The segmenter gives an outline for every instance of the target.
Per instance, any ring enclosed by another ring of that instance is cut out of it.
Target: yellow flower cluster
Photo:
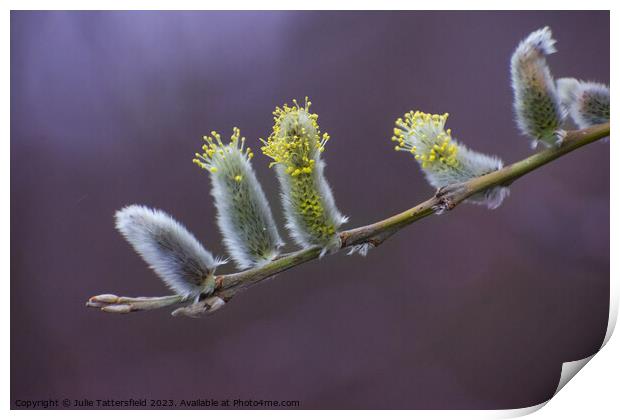
[[[293,99],[294,106],[290,107],[286,104],[282,107],[277,107],[273,113],[275,122],[272,133],[266,141],[261,139],[263,143],[262,152],[274,160],[269,165],[282,164],[285,168],[285,172],[294,177],[304,174],[312,174],[316,158],[324,149],[325,143],[329,140],[329,136],[326,132],[321,135],[317,121],[319,115],[310,113],[311,102],[306,98],[303,108]]]
[[[220,134],[214,131],[211,132],[211,136],[204,136],[203,140],[207,143],[202,146],[202,153],[196,153],[193,162],[201,168],[209,171],[214,174],[226,164],[226,160],[234,156],[235,159],[240,157],[250,160],[254,157],[253,153],[249,147],[245,148],[245,137],[240,137],[240,130],[234,126],[230,141],[227,145],[222,142]],[[235,181],[240,182],[244,177],[240,174],[230,174]]]
[[[404,118],[397,118],[392,141],[397,142],[395,149],[410,152],[422,166],[422,168],[426,168],[430,166],[440,164],[452,167],[458,166],[457,154],[458,150],[458,145],[451,139],[451,129],[444,130],[445,123],[449,115],[446,113],[442,115],[424,113],[419,111],[410,111],[404,115]]]
[[[429,114],[418,111],[410,111],[396,121],[392,141],[396,142],[395,150],[405,151],[413,155],[418,162],[426,179],[432,187],[439,188],[468,181],[468,180],[497,170],[503,167],[502,161],[496,157],[480,153],[469,149],[463,144],[452,138],[450,129],[444,129],[449,114]],[[508,194],[508,189],[504,187],[496,187],[470,197],[467,201],[486,205],[490,208],[496,208]]]

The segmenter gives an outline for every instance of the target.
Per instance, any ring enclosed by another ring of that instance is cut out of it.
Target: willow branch
[[[560,145],[542,151],[494,172],[457,184],[450,185],[440,189],[429,199],[403,212],[372,224],[340,232],[340,250],[362,245],[376,247],[402,228],[432,214],[452,210],[470,196],[496,186],[506,186],[523,176],[574,150],[610,135],[610,124],[606,123],[579,130],[569,131]],[[178,315],[198,316],[204,313],[212,312],[234,297],[238,292],[280,273],[320,257],[321,250],[318,246],[283,255],[267,264],[241,272],[216,276],[216,287],[213,295],[194,304],[176,310],[173,314]],[[178,303],[183,300],[178,296],[170,296],[162,298],[119,298],[113,295],[100,295],[90,299],[86,306],[99,307],[110,312],[126,313],[136,310],[146,310]],[[120,310],[110,309],[110,305],[100,306],[100,296],[113,296],[121,301],[117,304],[130,306],[121,306]],[[128,299],[142,299],[138,302],[127,302]]]

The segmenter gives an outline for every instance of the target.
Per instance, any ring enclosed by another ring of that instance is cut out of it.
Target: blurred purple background
[[[168,310],[117,316],[86,309],[83,303],[93,294],[108,292],[132,296],[167,294],[167,290],[113,228],[113,212],[126,204],[141,203],[171,212],[217,255],[224,255],[209,194],[208,175],[190,162],[204,135],[213,129],[227,134],[237,124],[257,152],[259,138],[270,134],[273,107],[309,95],[322,129],[332,134],[325,156],[338,207],[350,217],[348,228],[372,222],[412,206],[432,194],[412,157],[393,151],[390,138],[394,120],[409,109],[451,114],[448,124],[455,136],[471,147],[511,162],[531,154],[528,140],[518,134],[513,122],[508,67],[509,57],[521,37],[548,24],[558,40],[559,52],[549,58],[553,74],[609,82],[609,13],[596,12],[12,12],[11,17],[11,399],[74,398],[192,398],[300,400],[302,408],[500,409],[530,406],[551,397],[558,383],[562,362],[587,357],[600,346],[606,329],[609,295],[609,145],[601,142],[577,151],[515,183],[505,205],[494,211],[465,204],[448,215],[431,217],[404,230],[365,258],[338,256],[301,266],[242,294],[212,317],[199,320],[171,318]],[[253,161],[279,221],[283,219],[274,175],[259,152]]]

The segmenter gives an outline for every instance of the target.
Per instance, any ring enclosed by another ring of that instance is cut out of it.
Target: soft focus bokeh
[[[94,294],[109,292],[131,296],[167,294],[166,288],[113,228],[113,213],[126,204],[139,203],[164,209],[183,222],[212,252],[224,256],[206,174],[190,162],[204,135],[213,129],[228,134],[236,124],[257,152],[253,162],[282,227],[276,177],[259,149],[258,138],[269,136],[274,106],[309,95],[322,129],[332,134],[324,156],[338,206],[350,218],[349,227],[370,223],[405,209],[432,195],[412,156],[394,152],[390,140],[394,119],[410,109],[449,114],[454,136],[476,150],[500,156],[508,163],[532,154],[528,140],[518,133],[513,122],[508,64],[516,43],[534,29],[550,25],[560,51],[549,58],[553,74],[609,82],[609,16],[608,12],[15,12],[11,13],[11,399],[82,398],[186,398],[301,400],[301,408],[497,409],[530,406],[551,397],[558,383],[562,362],[587,357],[600,346],[606,329],[609,297],[609,143],[599,142],[568,155],[513,184],[511,197],[495,212],[467,204],[446,215],[430,217],[404,230],[364,258],[341,255],[306,264],[243,293],[212,317],[198,320],[171,318],[169,309],[121,316],[85,309],[84,302]]]

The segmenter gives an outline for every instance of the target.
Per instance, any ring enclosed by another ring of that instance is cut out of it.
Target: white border
[[[591,10],[611,10],[611,58],[610,85],[615,86],[614,75],[618,73],[617,45],[619,20],[613,6],[620,4],[616,1],[558,1],[524,0],[517,2],[472,1],[464,2],[445,0],[441,2],[381,1],[383,2],[316,0],[304,3],[276,0],[256,2],[230,0],[223,2],[177,0],[173,2],[160,0],[110,1],[10,1],[3,2],[6,11],[2,17],[1,48],[5,60],[0,69],[5,86],[1,127],[5,130],[5,139],[10,139],[10,96],[5,93],[10,91],[9,59],[10,39],[10,10],[38,10],[68,9],[87,10],[110,9],[120,10],[135,9],[183,9],[188,10],[211,9],[266,9],[273,10],[298,8],[302,9],[349,10],[353,9],[374,10],[393,9],[402,10],[414,8],[420,10],[543,10],[558,9],[579,10],[587,7]],[[609,341],[616,322],[618,310],[618,280],[620,276],[618,269],[618,223],[611,217],[611,243],[610,318],[605,341],[605,351],[595,357],[582,361],[565,363],[562,373],[562,379],[569,379],[590,360],[595,360],[584,369],[579,379],[562,389],[566,382],[562,380],[558,387],[559,394],[551,400],[548,407],[535,414],[541,418],[581,419],[586,415],[608,419],[609,413],[618,412],[617,394],[615,385],[620,371],[618,357],[620,353],[620,346],[617,339]],[[503,418],[524,415],[538,410],[548,403],[544,403],[537,406],[514,410],[479,411],[385,411],[380,414],[398,418],[409,418],[413,415],[436,418]],[[348,411],[322,412],[307,411],[294,413],[299,417],[313,418],[317,415],[351,416],[366,418],[376,415],[371,412]],[[2,167],[4,197],[10,197],[9,141],[3,141],[5,163]],[[251,416],[256,419],[289,418],[291,411],[251,411]],[[132,411],[88,412],[89,418],[122,418],[137,415]],[[5,233],[5,239],[2,244],[4,259],[5,280],[8,284],[10,276],[10,236]],[[58,418],[85,416],[81,411],[46,411],[45,415]],[[4,373],[1,387],[6,399],[6,410],[10,408],[10,375]],[[9,305],[2,305],[4,337],[10,337]],[[0,208],[3,213],[4,232],[10,232],[9,206],[5,204]],[[5,345],[1,349],[5,373],[10,371],[9,346]],[[617,185],[620,180],[620,166],[611,165],[611,185]],[[29,418],[39,417],[43,412],[23,411],[11,411],[11,415]],[[217,411],[218,418],[235,418],[248,412],[228,411]],[[618,193],[611,190],[611,214],[616,214],[618,208]],[[207,414],[202,411],[183,411],[184,418],[203,418]],[[154,419],[170,417],[170,413],[162,411],[149,411],[148,416]],[[610,141],[610,159],[617,162],[618,148],[615,142]]]

